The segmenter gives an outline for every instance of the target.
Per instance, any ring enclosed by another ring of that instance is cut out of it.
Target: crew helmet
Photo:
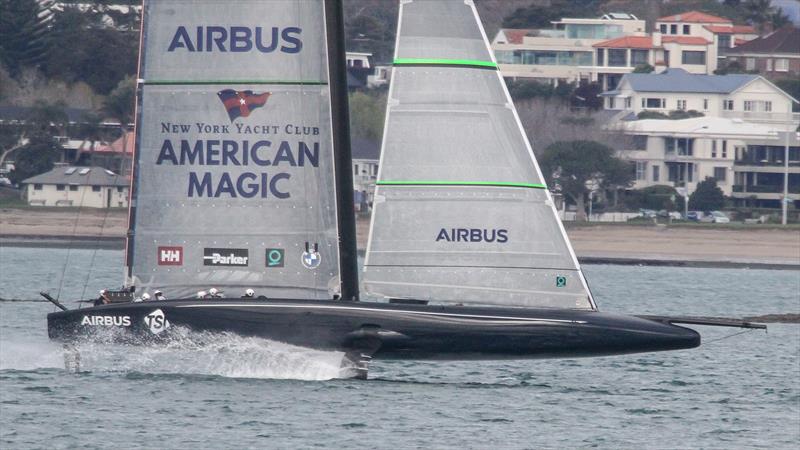
[[[246,288],[245,295],[247,297],[254,297],[255,292],[254,291],[253,289],[249,288],[247,290]]]
[[[147,293],[143,293],[142,295],[142,299],[145,301],[150,300],[151,296]]]
[[[216,296],[218,294],[218,290],[216,288],[213,288],[209,289],[209,294],[213,296]]]
[[[198,291],[197,294],[197,298],[201,298],[199,299],[205,298],[207,294],[206,291]]]

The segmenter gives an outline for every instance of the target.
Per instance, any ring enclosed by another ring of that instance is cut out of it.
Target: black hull
[[[244,336],[254,336],[320,350],[354,352],[382,359],[431,359],[435,360],[551,358],[597,356],[693,348],[700,345],[700,334],[690,329],[643,318],[584,311],[483,307],[408,305],[378,303],[299,300],[218,299],[214,300],[172,300],[152,302],[114,304],[48,314],[48,332],[51,339],[68,342],[85,338],[107,338],[135,343],[149,343],[172,338],[176,329],[188,328],[194,331],[229,332]],[[157,318],[146,318],[159,309],[170,325],[161,331]]]

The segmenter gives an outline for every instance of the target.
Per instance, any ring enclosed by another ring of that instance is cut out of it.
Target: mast
[[[356,234],[354,208],[351,150],[349,118],[349,107],[347,87],[346,57],[342,0],[324,0],[325,9],[326,35],[328,48],[329,81],[332,117],[331,115],[334,155],[334,165],[336,184],[337,219],[339,234],[339,251],[341,278],[341,299],[345,301],[359,301]]]

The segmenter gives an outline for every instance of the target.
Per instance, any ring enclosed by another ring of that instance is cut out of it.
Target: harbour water
[[[187,345],[158,348],[80,345],[81,372],[65,371],[62,347],[47,340],[45,314],[53,309],[48,303],[9,300],[35,299],[39,290],[50,290],[73,307],[72,299],[95,296],[98,289],[121,284],[122,252],[113,250],[0,248],[0,349],[0,448],[299,448],[316,447],[347,448],[576,448],[794,448],[800,440],[800,325],[771,324],[768,334],[758,330],[731,337],[740,330],[708,327],[699,328],[705,341],[701,348],[684,351],[589,359],[480,362],[422,362],[374,361],[367,381],[339,379],[340,354],[292,348],[280,343],[222,335],[206,336],[206,346]],[[792,271],[585,265],[585,270],[601,310],[630,313],[742,316],[800,311],[800,274]]]

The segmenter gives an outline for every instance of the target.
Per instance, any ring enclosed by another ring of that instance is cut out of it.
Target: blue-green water
[[[369,382],[337,379],[340,355],[294,348],[262,340],[220,336],[213,346],[159,348],[81,346],[82,372],[65,372],[61,348],[47,340],[45,314],[53,309],[46,303],[0,301],[0,448],[295,448],[320,447],[343,448],[576,448],[795,448],[800,439],[800,325],[771,325],[768,333],[754,332],[723,339],[738,330],[701,327],[705,342],[701,348],[685,351],[573,360],[478,362],[373,362]],[[584,267],[601,309],[617,312],[739,316],[800,311],[800,273],[787,271],[606,266]],[[56,292],[63,283],[62,300],[95,295],[98,289],[122,282],[122,251],[0,248],[0,297],[6,299],[34,299],[40,289]]]

